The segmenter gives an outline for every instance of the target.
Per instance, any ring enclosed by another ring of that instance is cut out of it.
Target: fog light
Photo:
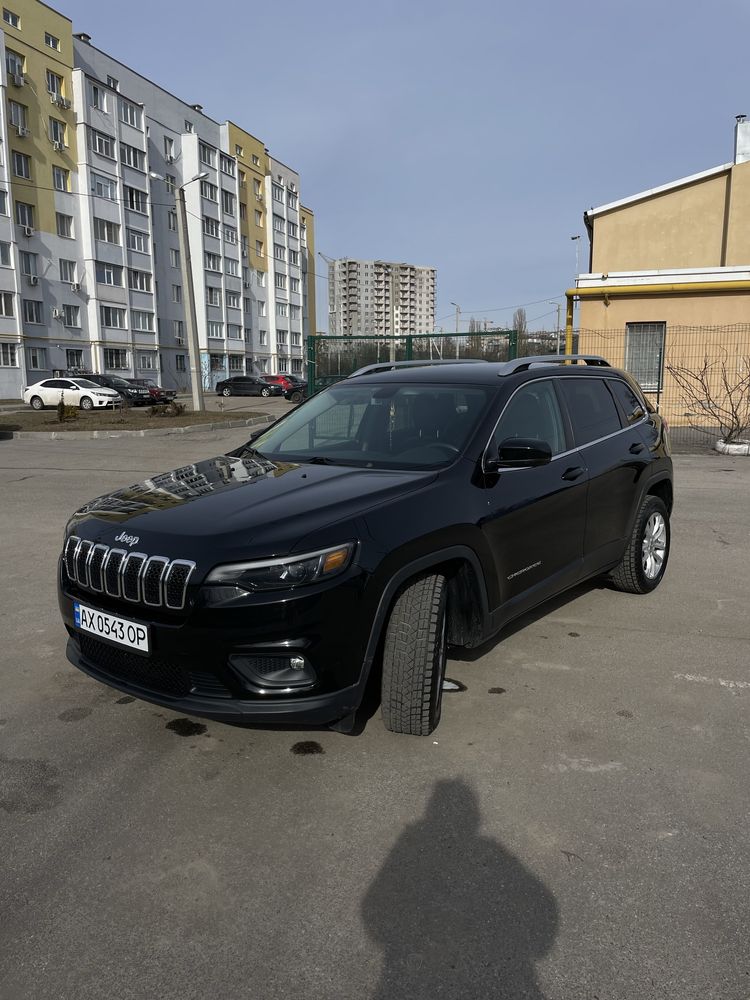
[[[240,678],[244,687],[258,694],[284,693],[312,687],[318,682],[315,671],[306,658],[298,653],[283,655],[232,655],[229,659],[229,665]]]
[[[290,657],[289,664],[290,668],[295,671],[304,670],[306,661],[305,661],[304,657],[298,655]]]

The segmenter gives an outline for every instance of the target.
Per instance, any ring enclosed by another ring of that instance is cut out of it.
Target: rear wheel
[[[222,396],[226,397],[230,397],[232,395],[232,391],[230,387],[229,388],[228,386],[223,388],[221,392]]]
[[[271,391],[270,388],[266,387],[261,390],[261,396],[265,397],[269,397],[271,395]]]
[[[415,579],[402,590],[391,611],[384,642],[382,677],[382,716],[386,728],[393,732],[414,735],[429,735],[436,727],[440,719],[443,681],[446,661],[446,611],[447,589],[445,576],[431,573]]]
[[[635,519],[632,534],[620,565],[612,572],[611,577],[615,587],[624,592],[643,594],[653,591],[661,581],[665,572],[669,555],[671,536],[668,511],[665,504],[659,497],[648,495],[643,499]]]
[[[80,408],[87,411],[93,409],[93,402],[90,397],[83,396],[80,401]]]
[[[45,405],[42,399],[37,396],[33,396],[30,401],[30,406],[35,410],[43,410]]]
[[[303,395],[301,390],[294,390],[289,397],[289,400],[294,403],[298,403],[302,401]]]

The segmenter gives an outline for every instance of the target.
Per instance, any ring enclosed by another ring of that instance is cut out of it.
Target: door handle
[[[573,467],[566,470],[562,475],[562,479],[568,481],[573,481],[577,479],[584,474],[584,467]]]
[[[644,450],[644,445],[639,442],[635,442],[630,446],[629,451],[632,454],[638,454]]]

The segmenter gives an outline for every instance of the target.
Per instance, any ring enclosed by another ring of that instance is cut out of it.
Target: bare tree
[[[702,366],[696,370],[677,365],[668,365],[667,370],[675,380],[679,388],[682,400],[689,411],[688,415],[691,427],[709,433],[704,425],[709,419],[719,427],[721,438],[727,443],[737,442],[745,436],[750,428],[750,357],[738,358],[735,363],[730,362],[728,352],[722,349],[720,358],[711,361],[706,355]]]
[[[512,327],[521,337],[527,333],[527,320],[525,308],[519,308],[514,311]]]

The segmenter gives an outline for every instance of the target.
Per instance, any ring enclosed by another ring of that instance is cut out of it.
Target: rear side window
[[[620,417],[614,401],[603,380],[592,377],[568,377],[558,379],[558,384],[568,407],[573,427],[575,442],[577,447],[604,437],[621,429]]]
[[[626,383],[619,379],[610,379],[608,382],[609,387],[620,404],[625,414],[628,424],[634,423],[641,419],[645,414],[645,409],[642,402],[632,388]]]

